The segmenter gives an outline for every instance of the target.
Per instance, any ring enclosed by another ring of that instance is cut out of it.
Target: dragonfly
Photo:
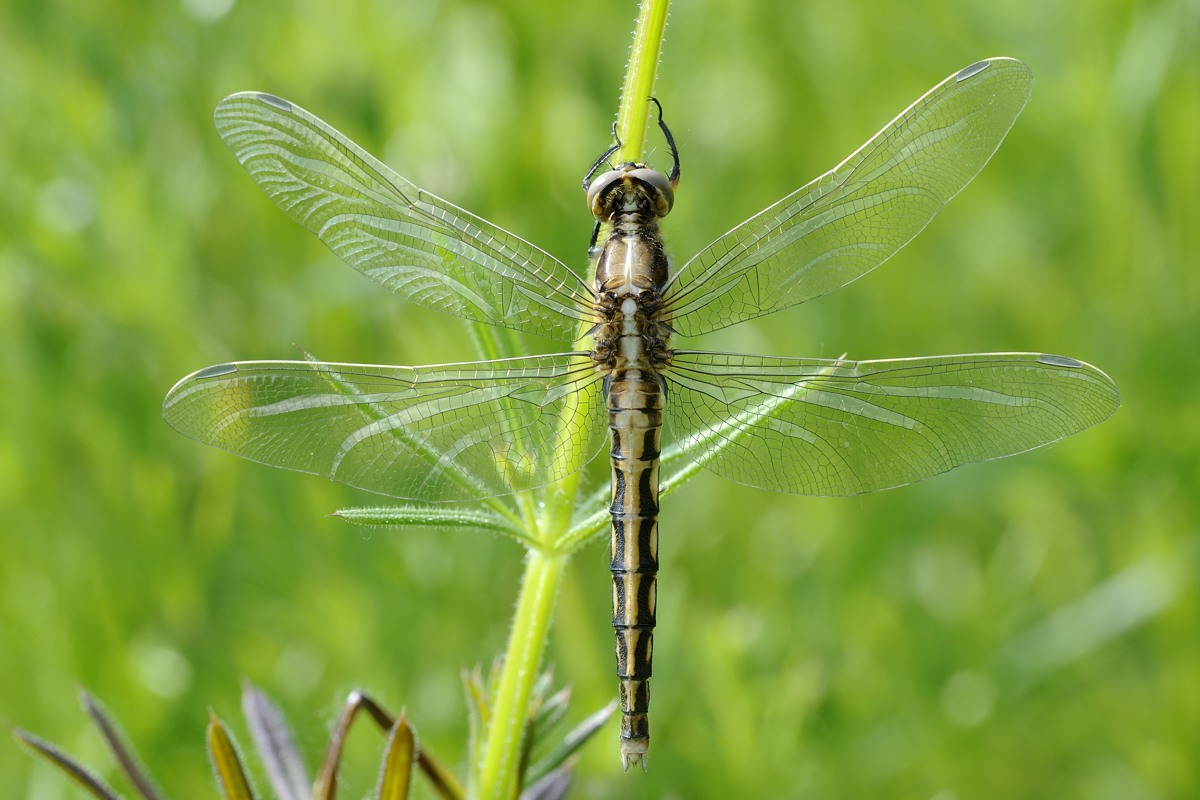
[[[675,269],[665,254],[659,224],[672,208],[680,172],[678,148],[658,111],[673,163],[666,174],[643,163],[607,163],[620,143],[601,156],[583,183],[595,221],[586,278],[549,253],[405,180],[322,120],[286,100],[262,92],[233,94],[215,108],[216,129],[238,160],[276,204],[358,272],[409,301],[469,320],[571,343],[579,349],[545,355],[415,367],[296,361],[248,361],[214,365],[183,378],[166,396],[162,412],[169,424],[186,436],[257,462],[307,472],[384,495],[422,501],[469,501],[535,489],[565,478],[609,446],[613,620],[621,715],[620,750],[623,766],[645,762],[657,586],[660,465],[664,433],[681,457],[742,485],[809,495],[845,496],[902,486],[963,465],[1028,451],[1087,428],[1111,416],[1121,401],[1115,383],[1098,368],[1070,357],[1040,353],[991,353],[877,360],[797,358],[677,349],[672,342],[757,318],[820,297],[868,273],[903,247],[978,173],[997,149],[1031,96],[1032,72],[1018,59],[991,58],[960,69],[923,95],[838,166],[736,226]]]

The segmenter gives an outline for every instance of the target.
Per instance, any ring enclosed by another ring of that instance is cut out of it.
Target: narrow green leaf
[[[10,726],[11,733],[19,742],[33,753],[51,763],[97,800],[119,800],[119,795],[106,785],[96,776],[76,761],[48,742],[32,734],[14,726]]]
[[[161,794],[120,731],[114,719],[88,691],[80,689],[79,698],[82,707],[100,731],[106,743],[116,759],[122,771],[144,800],[160,800]]]
[[[535,783],[552,772],[574,754],[596,733],[605,725],[616,709],[617,705],[614,701],[591,715],[569,732],[560,743],[542,758],[530,767],[525,780]]]
[[[304,351],[304,358],[316,368],[325,378],[331,389],[346,396],[365,400],[358,408],[377,421],[385,419],[390,415],[386,409],[379,408],[377,403],[367,401],[357,387],[333,370],[331,365],[320,361],[310,354]],[[446,472],[447,477],[456,478],[457,482],[464,486],[471,486],[474,482],[474,477],[456,460],[452,460],[443,466]],[[500,513],[507,511],[504,501],[496,497],[484,497],[479,500],[487,506]],[[401,429],[394,429],[391,434],[403,440],[408,437]]]
[[[567,712],[571,696],[571,687],[564,687],[550,697],[545,699],[536,709],[533,722],[535,745],[545,740],[546,735],[560,722]]]
[[[398,506],[349,508],[338,510],[332,515],[356,524],[373,527],[418,527],[429,528],[486,530],[510,536],[528,546],[534,544],[528,532],[518,525],[515,520],[481,508],[465,508],[461,506],[429,505],[412,503]]]
[[[403,711],[390,733],[381,766],[376,796],[380,800],[407,800],[410,790],[414,763],[415,747],[415,738]]]
[[[487,676],[486,691],[485,696],[489,702],[489,706],[493,703],[500,684],[503,672],[504,660],[502,656],[497,655],[492,662]]]
[[[254,796],[234,742],[223,724],[215,714],[210,711],[210,719],[206,734],[209,753],[218,782],[227,800],[253,800]]]
[[[538,675],[533,686],[531,693],[531,702],[540,703],[550,689],[553,679],[553,672],[552,668],[548,668]]]
[[[311,786],[302,758],[295,744],[293,734],[282,715],[270,700],[253,685],[246,683],[242,695],[243,712],[247,719],[252,737],[274,792],[282,800],[305,800],[310,796]]]
[[[386,419],[389,415],[389,411],[378,404],[369,400],[357,386],[336,371],[331,364],[322,361],[310,353],[302,351],[305,359],[323,376],[330,389],[347,397],[351,397],[362,401],[359,407],[364,417],[378,421]],[[471,484],[471,478],[456,461],[451,461],[447,466],[449,474],[455,474],[463,484]],[[408,434],[400,429],[393,429],[392,436],[402,440],[408,438]]]
[[[532,688],[528,711],[529,718],[526,723],[519,761],[517,784],[518,792],[525,788],[526,771],[535,750],[544,739],[546,733],[565,713],[570,696],[570,690],[566,687],[553,695],[546,697],[553,683],[553,669],[551,666],[539,674]]]
[[[526,720],[519,750],[514,780],[515,793],[519,795],[525,788],[529,764],[531,760],[534,743],[534,712],[531,707],[529,718]]]
[[[488,715],[486,698],[483,693],[481,670],[477,664],[473,671],[463,669],[461,675],[466,704],[468,723],[468,741],[467,794],[472,797],[476,797],[477,770],[481,760],[481,749],[484,722]]]

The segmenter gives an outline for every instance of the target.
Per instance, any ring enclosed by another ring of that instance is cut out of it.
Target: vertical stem
[[[529,551],[522,580],[522,585],[500,679],[495,695],[491,721],[485,742],[479,782],[481,800],[507,800],[512,797],[519,755],[528,715],[528,706],[547,638],[555,601],[570,555],[543,552],[536,548]]]
[[[640,161],[643,156],[650,98],[653,94],[656,75],[666,23],[669,0],[642,0],[634,34],[618,115],[617,133],[623,146],[617,156],[618,163]]]

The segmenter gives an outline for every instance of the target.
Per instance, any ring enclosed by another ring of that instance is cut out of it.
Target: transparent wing
[[[994,153],[1030,97],[1033,77],[1024,63],[1005,57],[980,62],[952,75],[913,104],[839,166],[724,234],[683,265],[665,291],[665,304],[671,315],[673,328],[683,335],[697,335],[804,302],[847,284],[881,264],[920,232],[943,206],[975,176]]]
[[[528,242],[417,187],[382,164],[324,122],[290,102],[262,93],[239,93],[226,98],[216,107],[215,124],[223,140],[259,186],[293,219],[318,236],[343,261],[386,288],[414,302],[471,320],[508,327],[564,341],[577,339],[580,320],[590,319],[591,289],[563,263]]]
[[[166,395],[163,416],[181,434],[254,461],[320,475],[356,487],[401,498],[446,501],[474,499],[530,489],[564,477],[591,459],[606,439],[600,380],[587,353],[410,368],[406,367],[279,361],[241,362],[212,366],[184,378]]]
[[[668,391],[665,419],[670,438],[715,473],[744,484],[809,495],[844,496],[901,486],[969,463],[1011,455],[1047,444],[1106,420],[1120,404],[1119,392],[1109,376],[1088,364],[1060,356],[1018,353],[959,355],[859,362],[777,358],[719,353],[684,352],[674,355],[666,372]]]

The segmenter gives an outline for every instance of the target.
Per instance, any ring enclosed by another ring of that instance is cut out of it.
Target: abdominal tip
[[[622,752],[621,758],[624,771],[627,773],[631,765],[640,763],[644,772],[648,771],[648,765],[645,753],[626,753]]]
[[[621,759],[624,771],[628,771],[631,765],[640,764],[644,772],[648,770],[647,753],[649,741],[645,739],[622,739],[621,744]]]

